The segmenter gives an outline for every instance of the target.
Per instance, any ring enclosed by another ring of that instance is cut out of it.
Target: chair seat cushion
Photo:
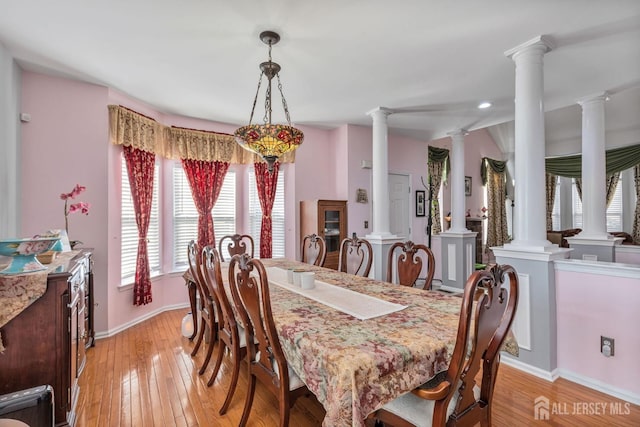
[[[288,368],[289,384],[289,391],[292,391],[304,386],[305,385],[300,378],[287,363]],[[274,370],[279,379],[280,376],[278,364],[272,360],[273,366],[274,366]],[[260,351],[257,351],[255,360],[258,361],[260,358]]]
[[[432,423],[435,401],[423,399],[410,392],[409,392],[384,405],[382,409],[408,421],[418,427],[431,427]],[[459,395],[457,391],[449,402],[447,410],[447,418],[453,413],[457,399]],[[477,400],[480,396],[480,388],[476,385],[474,388],[474,395]]]

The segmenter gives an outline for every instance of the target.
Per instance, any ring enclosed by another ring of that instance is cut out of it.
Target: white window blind
[[[198,213],[194,203],[189,183],[181,164],[176,162],[173,168],[173,190],[174,204],[173,208],[174,252],[174,269],[184,267],[188,264],[187,253],[188,243],[192,240],[197,240],[198,226]],[[226,174],[219,196],[212,211],[214,223],[215,245],[223,235],[235,234],[236,214],[236,178],[235,171],[228,170]]]
[[[554,203],[552,211],[552,230],[561,230],[561,212],[560,189],[560,181],[559,177],[556,177]]]
[[[622,221],[622,208],[623,204],[622,185],[622,178],[620,178],[616,187],[613,199],[606,211],[606,228],[608,232],[623,230]],[[583,213],[581,200],[579,199],[574,179],[572,185],[573,224],[574,228],[583,228],[582,212]]]
[[[284,196],[284,172],[279,170],[276,194],[272,211],[272,258],[284,257],[285,253],[285,218],[284,213],[285,209]],[[255,246],[255,256],[259,258],[260,238],[262,212],[257,191],[254,168],[249,169],[249,203],[250,225],[250,233],[254,240]]]
[[[122,284],[131,283],[135,275],[138,245],[138,232],[125,159],[122,155],[121,160],[121,180],[122,184],[121,219],[121,280]],[[157,163],[154,169],[153,197],[149,227],[147,234],[147,246],[150,271],[152,275],[159,273],[161,269],[160,258],[160,235],[159,212],[159,168]]]
[[[623,203],[623,194],[622,190],[623,186],[622,181],[623,183],[622,175],[617,184],[613,198],[607,210],[606,216],[607,232],[623,231],[622,217]]]
[[[572,179],[572,208],[573,228],[582,228],[583,223],[582,218],[582,203],[579,197],[577,190],[575,179]]]

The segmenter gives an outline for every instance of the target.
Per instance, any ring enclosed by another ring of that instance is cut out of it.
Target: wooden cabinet
[[[93,299],[92,290],[91,251],[84,250],[65,265],[60,266],[48,275],[46,292],[0,330],[6,348],[4,354],[0,355],[0,395],[47,384],[54,388],[55,421],[57,426],[73,425],[75,420],[75,409],[78,396],[78,380],[86,361],[85,349],[88,343],[88,338],[93,332],[89,332],[87,325],[93,325],[92,310],[87,308],[86,301]]]
[[[326,243],[327,254],[324,266],[328,268],[337,269],[339,256],[340,244],[347,236],[347,201],[325,200],[300,201],[300,213],[301,239],[306,235],[314,233],[323,237]]]

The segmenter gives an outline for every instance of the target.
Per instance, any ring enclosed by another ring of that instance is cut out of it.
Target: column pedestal
[[[475,254],[476,232],[463,232],[461,233],[448,231],[440,234],[441,242],[442,276],[442,282],[441,289],[453,292],[463,292],[466,281],[475,269]]]
[[[549,380],[555,379],[557,366],[557,329],[554,260],[567,258],[571,249],[563,248],[553,248],[547,251],[539,252],[530,252],[514,250],[501,247],[492,247],[498,264],[508,264],[514,267],[518,275],[519,283],[519,299],[512,330],[518,343],[519,351],[517,362],[532,366],[544,377]]]
[[[593,261],[597,261],[616,262],[615,258],[616,246],[621,244],[624,239],[620,237],[614,237],[609,235],[609,238],[604,239],[600,238],[591,239],[591,238],[576,236],[566,238],[572,250],[570,258],[575,259]]]
[[[403,240],[394,235],[382,235],[372,234],[364,236],[372,246],[373,254],[373,262],[370,276],[378,280],[386,281],[387,273],[387,264],[389,249],[393,244]]]

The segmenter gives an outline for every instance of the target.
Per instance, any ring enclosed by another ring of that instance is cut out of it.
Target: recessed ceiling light
[[[479,104],[477,108],[480,109],[485,109],[491,107],[492,104],[489,102],[483,102]]]

